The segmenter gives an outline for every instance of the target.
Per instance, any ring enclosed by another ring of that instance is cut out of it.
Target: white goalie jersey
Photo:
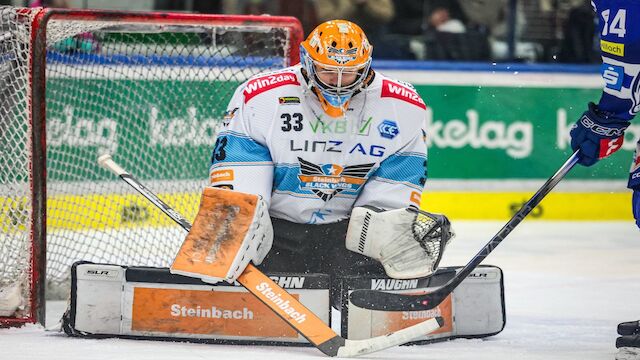
[[[229,105],[225,117],[225,130],[220,133],[213,150],[210,171],[210,185],[261,195],[268,203],[271,216],[298,223],[318,224],[335,222],[347,218],[354,206],[369,205],[387,209],[418,206],[427,175],[425,116],[426,105],[411,85],[390,79],[379,73],[371,72],[366,87],[353,96],[343,117],[332,118],[324,113],[318,99],[310,89],[299,65],[279,71],[257,75],[238,87]]]

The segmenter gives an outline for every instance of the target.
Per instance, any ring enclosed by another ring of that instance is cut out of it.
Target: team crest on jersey
[[[231,121],[235,116],[236,113],[239,108],[237,107],[230,110],[227,110],[224,115],[223,120],[223,124],[224,126],[228,126]]]
[[[327,164],[321,165],[315,164],[298,157],[300,168],[300,173],[298,176],[300,183],[300,188],[304,190],[309,190],[325,202],[329,200],[342,191],[359,191],[363,184],[366,182],[368,173],[376,163],[360,164],[358,165],[342,166],[335,164]]]
[[[300,85],[295,74],[292,72],[282,72],[259,77],[251,80],[247,84],[243,92],[244,94],[244,102],[247,103],[251,99],[256,96],[269,90],[286,85]]]
[[[381,97],[390,97],[399,99],[417,106],[423,109],[426,109],[426,105],[422,99],[412,87],[404,86],[398,83],[390,81],[386,79],[382,81],[382,86]]]

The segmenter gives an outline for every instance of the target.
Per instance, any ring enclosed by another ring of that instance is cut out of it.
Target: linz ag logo
[[[378,127],[379,132],[380,134],[383,138],[392,139],[399,133],[399,129],[395,121],[385,119]]]

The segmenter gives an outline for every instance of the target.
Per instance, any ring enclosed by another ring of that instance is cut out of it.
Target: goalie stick
[[[558,169],[555,174],[546,181],[542,186],[516,213],[503,227],[453,278],[443,285],[426,294],[403,294],[391,293],[373,290],[355,290],[350,295],[350,300],[355,306],[374,310],[397,311],[415,311],[432,309],[439,305],[502,241],[544,198],[564,177],[578,161],[578,150]]]
[[[371,353],[408,342],[438,329],[444,325],[443,317],[437,317],[388,334],[368,339],[358,340],[349,340],[341,337],[312,312],[253,265],[250,263],[237,281],[281,318],[296,330],[318,349],[328,356],[352,357]],[[159,198],[135,178],[113,161],[110,155],[106,154],[98,157],[98,164],[117,175],[187,231],[191,230],[191,223]],[[275,303],[272,299],[275,292],[284,302],[290,305],[284,309],[281,308],[282,302]],[[293,309],[303,315],[296,318],[291,317],[285,310]],[[271,296],[266,296],[263,292],[265,288],[269,288]]]

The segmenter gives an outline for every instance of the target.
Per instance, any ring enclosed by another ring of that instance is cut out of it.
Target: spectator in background
[[[294,1],[288,0],[222,0],[223,8],[222,13],[227,14],[245,14],[260,15],[264,14],[286,16],[293,16],[300,20],[303,27],[304,32],[307,33],[317,26],[318,22],[315,9],[315,0],[298,0]]]
[[[467,29],[472,28],[487,35],[491,49],[491,57],[495,60],[503,60],[508,58],[508,46],[507,41],[511,30],[509,24],[510,11],[509,0],[457,0],[467,20]],[[522,6],[522,1],[517,3],[514,35],[516,40],[521,39],[526,22]],[[516,46],[516,52],[520,50],[527,52],[522,46]]]
[[[207,14],[211,14],[222,13],[222,0],[191,1],[183,0],[154,0],[154,10],[173,11],[186,11]]]
[[[507,39],[509,31],[509,22],[510,8],[508,0],[463,0],[458,2],[467,20],[468,25],[486,29],[485,31],[494,39],[503,41]],[[516,38],[520,38],[522,34],[526,21],[520,6],[516,11]]]
[[[448,8],[444,7],[437,7],[428,17],[428,22],[429,26],[435,29],[436,31],[454,33],[462,33],[466,32],[466,26],[460,19],[452,18],[451,14]]]
[[[317,20],[321,22],[327,21],[333,19],[344,19],[359,24],[362,29],[375,49],[377,58],[387,58],[385,54],[388,50],[392,51],[386,43],[385,45],[384,37],[388,32],[387,26],[395,16],[395,8],[392,0],[315,0]]]
[[[425,4],[426,0],[417,0],[413,1],[399,0],[394,0],[394,9],[395,15],[389,24],[388,23],[389,32],[398,35],[418,36],[423,34],[425,27]]]
[[[590,0],[583,0],[581,3],[571,9],[568,16],[563,25],[563,38],[561,42],[560,51],[558,55],[558,61],[566,63],[600,63],[599,49],[596,34],[596,19],[594,15]]]
[[[428,9],[425,21],[427,26],[424,37],[425,57],[430,60],[479,61],[489,59],[489,51],[487,34],[474,29],[469,29],[466,23],[466,15],[463,11],[458,1],[431,0],[428,4]]]

